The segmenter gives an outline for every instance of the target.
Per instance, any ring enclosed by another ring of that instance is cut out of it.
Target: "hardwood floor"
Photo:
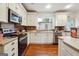
[[[57,56],[58,54],[58,45],[54,45],[48,44],[49,45],[45,44],[44,45],[40,44],[30,44],[28,48],[25,49],[24,54],[26,56]]]

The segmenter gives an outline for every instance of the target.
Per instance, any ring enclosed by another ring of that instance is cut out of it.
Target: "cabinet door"
[[[9,3],[8,6],[11,10],[15,11],[17,14],[21,15],[21,11],[22,7],[21,9],[21,3]]]
[[[48,44],[49,42],[48,36],[47,32],[38,32],[37,34],[37,38],[36,39],[39,44]]]
[[[61,39],[58,39],[58,55],[61,56],[62,56],[62,55],[63,43]]]
[[[16,12],[17,12],[17,3],[9,3],[8,7],[12,10]]]
[[[15,40],[9,43],[4,46],[4,53],[8,53],[8,56],[13,56],[11,55],[15,56],[18,56],[18,40]]]
[[[37,26],[37,18],[35,13],[29,13],[27,16],[28,22],[28,26]]]
[[[8,22],[8,11],[7,4],[5,3],[0,3],[0,22]]]
[[[69,52],[65,51],[67,50],[63,48],[62,51],[61,57],[62,56],[72,56]]]
[[[56,26],[65,26],[67,21],[67,15],[63,14],[58,14],[60,15],[56,15]]]
[[[28,26],[33,26],[33,19],[32,21],[33,18],[31,14],[29,14],[27,15],[28,19]]]
[[[48,43],[53,44],[53,32],[48,32],[48,36],[47,34],[48,38]]]
[[[21,25],[27,26],[26,25],[27,23],[26,22],[27,18],[26,20],[27,14],[27,12],[21,3],[20,6],[20,14],[22,17],[22,21]]]
[[[56,15],[56,26],[61,26],[62,20],[62,16],[60,15]]]
[[[26,26],[26,22],[27,18],[26,20],[26,15],[25,13],[22,17],[22,24],[20,24]]]
[[[61,25],[67,26],[66,25],[67,21],[67,17],[69,16],[66,15],[62,15],[62,21]]]

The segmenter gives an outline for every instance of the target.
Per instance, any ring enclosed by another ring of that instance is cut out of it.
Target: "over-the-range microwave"
[[[12,10],[10,9],[8,9],[8,18],[9,22],[17,23],[21,23],[22,21],[22,17],[18,14]]]

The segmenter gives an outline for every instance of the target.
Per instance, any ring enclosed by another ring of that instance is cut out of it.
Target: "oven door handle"
[[[26,38],[28,37],[26,36],[19,38],[19,40],[20,42]]]

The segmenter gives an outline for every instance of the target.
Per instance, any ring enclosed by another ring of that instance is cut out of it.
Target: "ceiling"
[[[79,11],[79,6],[78,8],[79,4],[79,3],[73,3],[71,8],[67,9],[65,9],[66,6],[70,4],[71,3],[23,3],[23,4],[25,8],[28,12],[50,12],[63,11],[69,11],[74,12],[75,11]],[[45,8],[47,4],[51,5],[51,7],[52,8],[48,9]]]

